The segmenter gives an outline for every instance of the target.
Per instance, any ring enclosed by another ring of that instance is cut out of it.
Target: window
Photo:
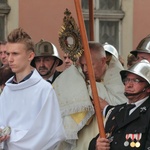
[[[113,45],[119,50],[120,40],[121,32],[120,34],[121,24],[121,20],[122,20],[124,16],[124,12],[121,9],[121,1],[119,0],[93,0],[94,6],[94,31],[95,41],[98,41],[102,43],[107,42]],[[89,37],[89,8],[88,1],[90,0],[82,0],[82,9],[85,22],[85,27],[86,27],[88,39]]]
[[[0,0],[0,41],[5,40],[5,36],[6,22],[6,15],[9,13],[10,9],[10,8],[7,3],[7,0]]]

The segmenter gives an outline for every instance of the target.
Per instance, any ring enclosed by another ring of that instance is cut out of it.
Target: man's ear
[[[30,52],[29,55],[29,59],[28,57],[29,61],[32,61],[34,59],[35,55],[35,53],[34,52]]]
[[[109,64],[112,58],[112,55],[106,55],[106,62],[109,66]]]
[[[106,57],[102,57],[104,58],[101,58],[102,64],[105,65],[106,63]]]

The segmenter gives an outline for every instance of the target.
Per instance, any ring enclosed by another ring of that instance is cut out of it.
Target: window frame
[[[119,4],[120,10],[100,10],[99,7],[99,0],[95,0],[93,3],[95,4],[94,11],[94,35],[95,41],[100,41],[99,36],[100,35],[96,33],[99,33],[100,29],[99,28],[99,21],[114,21],[118,22],[118,44],[116,43],[118,47],[116,47],[118,51],[120,49],[121,45],[121,33],[122,25],[122,21],[125,16],[125,14],[123,10],[122,11],[121,0],[119,0]],[[89,10],[87,9],[83,9],[82,7],[82,11],[83,15],[85,21],[89,20]]]

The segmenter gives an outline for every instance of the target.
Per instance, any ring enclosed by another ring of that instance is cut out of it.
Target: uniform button
[[[117,143],[118,142],[114,142],[115,146]]]
[[[121,133],[120,129],[118,132],[119,133]]]

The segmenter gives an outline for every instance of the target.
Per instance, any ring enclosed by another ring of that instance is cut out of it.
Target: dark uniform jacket
[[[55,71],[52,81],[52,84],[55,80],[62,72],[56,71]]]
[[[54,73],[52,81],[46,80],[52,84],[55,80],[62,72],[56,71],[54,72],[56,73]]]
[[[110,144],[111,150],[150,150],[150,96],[144,103],[137,108],[136,109],[124,122],[125,106],[126,104],[119,105],[115,106],[111,113],[112,114],[110,114],[105,126],[105,133],[110,137],[107,137],[113,141]],[[98,138],[98,134],[90,143],[89,148],[89,150],[95,150],[96,140]],[[107,112],[110,107],[108,107]]]

